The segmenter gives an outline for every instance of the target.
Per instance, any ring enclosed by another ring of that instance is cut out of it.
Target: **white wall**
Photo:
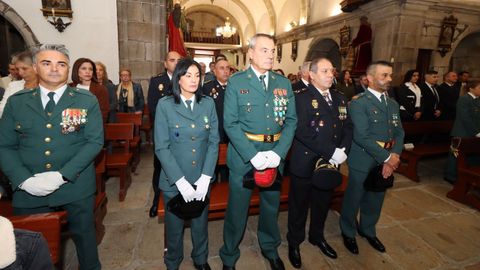
[[[58,32],[51,24],[46,21],[41,10],[42,5],[40,0],[2,0],[15,10],[26,22],[41,43],[58,43],[65,44],[70,52],[71,67],[75,60],[81,57],[85,57],[90,58],[95,61],[101,61],[106,65],[110,79],[115,82],[118,82],[119,59],[117,19],[117,11],[116,0],[83,0],[79,1],[75,0],[71,1],[73,13],[73,19],[72,24],[65,29],[63,33]]]
[[[297,74],[299,68],[303,63],[306,57],[311,45],[313,38],[311,38],[304,40],[299,40],[297,47],[297,57],[295,62],[291,58],[292,47],[292,43],[290,42],[283,44],[282,51],[282,58],[279,64],[276,57],[275,59],[274,64],[274,69],[282,69],[287,76],[290,73]]]

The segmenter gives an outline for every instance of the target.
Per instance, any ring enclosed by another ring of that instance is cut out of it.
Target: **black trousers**
[[[305,229],[308,212],[309,207],[310,208],[311,216],[309,227],[309,238],[310,242],[317,243],[324,240],[324,229],[325,221],[327,217],[330,203],[334,190],[321,190],[313,187],[311,179],[299,177],[292,174],[291,173],[289,194],[288,228],[287,239],[290,246],[297,247],[305,240]]]
[[[154,169],[152,179],[152,185],[154,193],[153,202],[152,200],[152,205],[158,205],[159,201],[160,194],[159,183],[159,179],[161,171],[161,164],[154,151]]]

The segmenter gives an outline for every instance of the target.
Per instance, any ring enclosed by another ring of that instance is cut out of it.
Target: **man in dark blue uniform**
[[[171,94],[171,80],[173,72],[175,69],[176,65],[180,59],[181,55],[175,51],[170,51],[167,55],[164,65],[166,70],[165,72],[151,78],[150,81],[148,91],[147,102],[151,118],[153,124],[155,117],[156,109],[158,101],[163,97]],[[161,164],[156,155],[154,155],[154,170],[152,178],[152,184],[154,192],[154,196],[151,208],[150,207],[149,216],[152,217],[157,216],[158,205],[160,193],[160,191],[158,187],[158,183],[161,169]]]
[[[290,164],[291,182],[290,180],[289,198],[288,229],[287,238],[289,245],[289,258],[292,265],[296,268],[301,268],[301,259],[299,247],[305,238],[305,227],[309,206],[311,210],[311,216],[309,234],[309,241],[314,245],[318,246],[325,255],[331,258],[338,257],[335,251],[326,241],[323,234],[325,221],[329,210],[330,201],[334,191],[333,189],[324,190],[313,186],[311,177],[317,160],[321,158],[334,165],[339,165],[345,161],[352,141],[352,124],[350,118],[347,114],[347,101],[345,97],[336,91],[330,91],[333,79],[333,65],[327,58],[318,58],[312,61],[310,69],[311,84],[304,90],[295,96],[298,122],[291,152],[291,160],[295,161]]]

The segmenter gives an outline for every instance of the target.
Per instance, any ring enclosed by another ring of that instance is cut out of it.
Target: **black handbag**
[[[385,179],[382,174],[383,167],[382,163],[381,165],[378,165],[371,169],[365,181],[364,182],[364,188],[366,191],[379,192],[383,192],[387,189],[393,187],[394,178],[393,174],[387,178]]]
[[[200,201],[194,200],[187,203],[183,198],[181,194],[178,194],[170,200],[167,204],[167,210],[171,212],[181,219],[190,219],[199,217],[209,202],[209,198],[207,196],[204,201]]]
[[[338,167],[329,163],[322,158],[319,158],[316,163],[313,172],[311,179],[312,179],[312,185],[316,188],[324,190],[330,190],[334,189],[340,185],[341,185],[343,176],[340,172]]]

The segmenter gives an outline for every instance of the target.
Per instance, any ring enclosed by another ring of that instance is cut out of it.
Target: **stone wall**
[[[166,53],[166,10],[165,1],[149,0],[117,0],[118,33],[118,37],[120,64],[120,68],[131,68],[133,81],[141,83],[145,96],[147,95],[149,79],[164,70],[163,63]]]

